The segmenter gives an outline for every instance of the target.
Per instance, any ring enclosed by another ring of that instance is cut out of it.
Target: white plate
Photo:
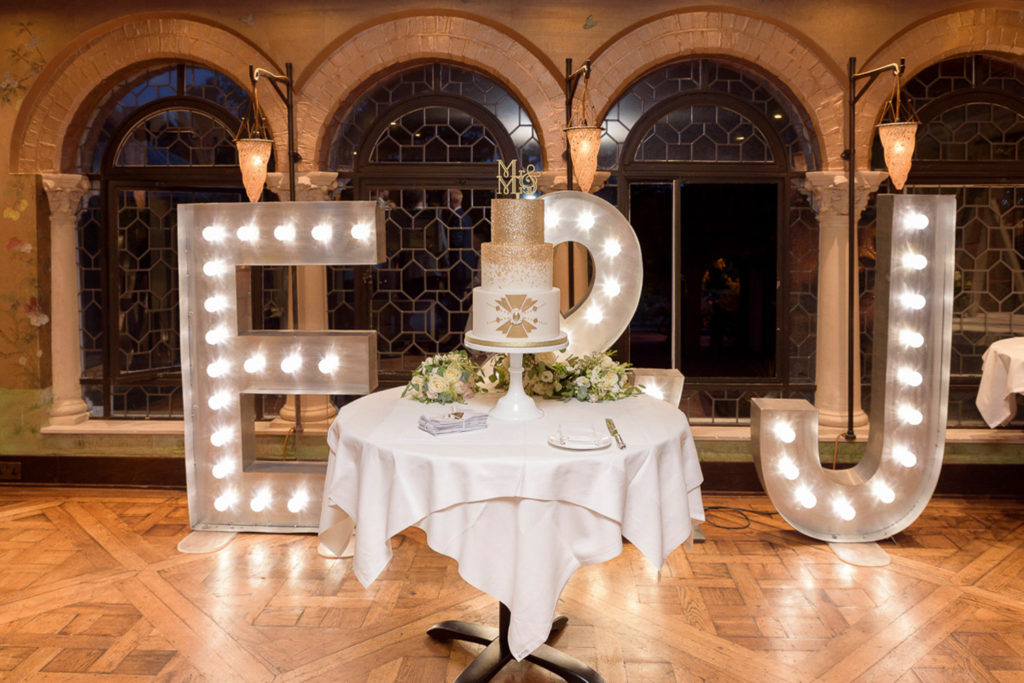
[[[549,445],[558,448],[570,450],[594,450],[606,448],[613,442],[611,436],[596,436],[593,440],[567,439],[563,441],[559,434],[552,434],[548,439]]]

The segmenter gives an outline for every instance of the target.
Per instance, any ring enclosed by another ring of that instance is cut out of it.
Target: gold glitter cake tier
[[[484,243],[481,247],[481,256],[482,272],[481,283],[483,287],[497,291],[504,291],[524,289],[546,289],[552,286],[553,247],[550,243],[530,244],[506,244]]]
[[[540,243],[544,241],[544,203],[540,200],[506,199],[493,199],[491,203],[491,243],[527,244]]]

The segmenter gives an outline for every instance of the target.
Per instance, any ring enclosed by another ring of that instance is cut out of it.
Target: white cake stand
[[[533,398],[526,394],[523,385],[523,355],[527,353],[541,353],[558,351],[566,346],[568,337],[564,336],[551,342],[529,347],[491,344],[472,338],[472,332],[467,332],[464,344],[467,348],[490,353],[507,353],[510,359],[509,370],[510,374],[508,391],[488,414],[492,417],[510,421],[525,421],[537,419],[543,416],[543,411],[537,407]]]

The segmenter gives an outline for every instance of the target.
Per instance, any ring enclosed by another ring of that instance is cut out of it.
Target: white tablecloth
[[[560,591],[577,567],[609,560],[621,552],[621,536],[626,537],[658,568],[671,551],[692,536],[692,520],[704,520],[700,488],[703,479],[686,416],[665,402],[644,396],[597,404],[538,401],[545,417],[524,423],[491,419],[486,430],[434,437],[416,428],[420,414],[444,414],[449,408],[400,399],[400,388],[366,396],[340,410],[328,433],[330,455],[320,525],[320,541],[338,555],[347,543],[352,517],[357,528],[353,569],[358,580],[367,587],[391,561],[390,538],[412,525],[424,529],[430,548],[457,560],[461,577],[510,607],[509,644],[514,657],[522,659],[547,639]],[[575,452],[550,446],[546,440],[562,424],[589,422],[603,435],[605,417],[613,418],[628,447]],[[489,410],[497,396],[476,397],[469,407]]]
[[[1017,410],[1017,393],[1024,393],[1024,337],[1016,337],[997,341],[990,345],[983,357],[982,376],[976,401],[977,408],[988,425],[993,428],[1006,424],[1012,420]]]

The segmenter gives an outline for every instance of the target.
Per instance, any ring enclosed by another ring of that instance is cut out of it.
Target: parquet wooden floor
[[[351,576],[349,561],[318,558],[314,536],[242,534],[217,554],[178,554],[175,544],[188,533],[185,493],[129,490],[10,488],[0,488],[0,676],[1,680],[242,681],[451,682],[480,648],[434,642],[424,634],[429,625],[449,617],[496,624],[496,602],[461,581],[454,562],[427,549],[421,531],[410,530],[394,540],[394,561],[367,591]],[[615,560],[578,570],[563,592],[560,608],[571,620],[556,646],[597,668],[609,683],[679,681],[1024,681],[1024,503],[975,499],[936,499],[910,529],[884,544],[893,562],[884,568],[858,568],[841,563],[827,547],[799,535],[777,517],[755,516],[749,529],[727,530],[705,525],[708,542],[673,552],[660,575],[631,545]],[[556,680],[530,664],[508,667],[496,680],[534,682]],[[771,510],[766,497],[707,496],[705,504]],[[727,525],[740,521],[733,512],[713,516]]]

